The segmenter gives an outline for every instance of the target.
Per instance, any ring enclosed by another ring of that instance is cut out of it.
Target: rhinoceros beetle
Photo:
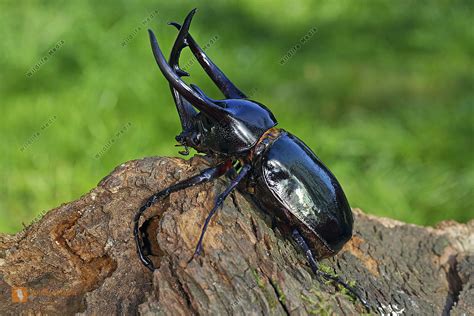
[[[140,260],[149,270],[154,271],[154,265],[144,252],[144,244],[139,231],[139,221],[144,211],[159,200],[174,192],[228,175],[231,180],[224,192],[217,196],[214,206],[205,220],[198,242],[191,260],[201,253],[204,235],[211,219],[228,195],[237,187],[250,195],[257,204],[274,218],[277,227],[301,247],[315,275],[340,284],[356,297],[368,308],[367,303],[356,290],[337,277],[319,270],[316,259],[334,256],[352,236],[353,224],[352,212],[341,186],[333,174],[301,140],[285,130],[275,128],[277,121],[272,113],[265,105],[247,98],[210,59],[189,33],[189,27],[196,8],[187,15],[182,26],[176,22],[169,23],[179,30],[168,63],[163,55],[153,32],[148,30],[154,56],[159,68],[169,83],[182,126],[182,132],[175,138],[184,149],[180,154],[189,154],[188,146],[205,155],[212,161],[213,166],[190,178],[175,184],[151,196],[134,216],[134,235]],[[188,86],[180,77],[190,75],[179,67],[180,52],[188,46],[200,64],[225,97],[221,100],[212,99],[195,85]]]

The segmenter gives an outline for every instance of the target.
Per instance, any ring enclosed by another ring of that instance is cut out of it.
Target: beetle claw
[[[195,250],[195,251],[192,256],[188,261],[187,263],[189,264],[190,263],[196,258],[199,257],[202,251],[202,245],[201,247],[198,243],[198,245]]]
[[[315,272],[317,279],[321,282],[323,278],[327,280],[327,281],[334,282],[347,290],[355,299],[359,300],[366,310],[368,312],[370,312],[370,306],[366,300],[362,298],[362,297],[355,288],[349,285],[343,281],[339,278],[331,275],[320,270],[315,271]]]

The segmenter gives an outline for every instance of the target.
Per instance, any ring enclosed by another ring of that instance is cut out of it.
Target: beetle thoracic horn
[[[224,113],[223,109],[216,105],[205,100],[197,93],[192,89],[175,73],[171,67],[167,62],[159,46],[156,38],[154,34],[151,30],[148,30],[151,44],[154,56],[159,68],[165,77],[174,88],[188,101],[194,106],[201,111],[210,116],[217,119],[220,119]]]
[[[178,29],[180,33],[186,36],[186,43],[190,48],[192,52],[198,61],[212,80],[225,96],[227,98],[246,98],[247,96],[235,86],[219,68],[212,61],[202,49],[188,32],[191,21],[196,9],[193,9],[187,16],[182,26],[175,22],[168,23]]]
[[[179,65],[179,59],[182,49],[188,46],[187,41],[187,35],[188,35],[187,31],[189,28],[192,18],[197,9],[193,9],[187,16],[183,24],[183,31],[179,32],[174,44],[172,50],[169,61],[169,63],[177,73],[178,75],[183,76],[189,76],[189,74],[183,70],[179,68],[178,63]],[[172,25],[176,24],[175,22],[171,22],[168,24]]]
[[[193,117],[197,114],[191,103],[189,103],[186,99],[182,97],[180,93],[170,84],[171,91],[177,108],[180,119],[182,125],[183,131],[191,129],[193,124]],[[183,70],[179,68],[179,61],[182,50],[187,47],[186,38],[186,33],[180,31],[173,45],[169,59],[169,64],[175,72],[179,77],[188,76],[190,75]],[[191,21],[184,20],[186,21],[183,23],[189,25]]]

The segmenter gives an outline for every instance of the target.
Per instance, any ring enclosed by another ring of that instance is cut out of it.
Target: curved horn
[[[158,66],[165,77],[172,86],[188,101],[194,106],[201,111],[217,119],[221,118],[223,113],[223,109],[216,105],[205,100],[197,93],[192,89],[175,73],[171,67],[167,62],[159,46],[156,38],[153,32],[150,29],[148,30],[153,53]]]
[[[193,17],[196,11],[196,8],[189,12],[184,21],[183,26],[183,31],[179,32],[176,40],[173,46],[169,61],[170,64],[176,72],[182,76],[189,76],[189,74],[178,67],[179,61],[179,57],[181,52],[184,48],[188,46],[187,39],[188,31]],[[168,25],[179,25],[178,23],[174,22],[169,22]]]
[[[226,98],[247,98],[247,96],[231,82],[225,74],[213,62],[202,49],[188,32],[189,25],[185,25],[189,17],[189,23],[191,19],[195,12],[194,8],[188,15],[185,21],[182,26],[175,22],[169,23],[177,28],[181,32],[184,28],[186,31],[186,39],[185,44],[190,47],[193,54],[204,69],[208,75],[216,85],[219,88]]]
[[[170,84],[172,94],[180,119],[183,131],[191,129],[193,124],[193,118],[197,113],[193,106],[184,98],[180,94],[174,87]],[[177,75],[180,77],[189,76],[189,74],[181,69],[180,70],[179,63],[179,59],[182,51],[187,45],[186,40],[186,36],[185,32],[179,32],[179,33],[173,45],[169,59],[169,64]],[[187,18],[183,24],[185,27],[189,27],[191,20]],[[189,13],[192,15],[196,12],[196,8]]]

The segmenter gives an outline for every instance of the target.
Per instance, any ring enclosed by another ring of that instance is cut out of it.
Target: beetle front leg
[[[203,226],[199,240],[196,246],[195,251],[193,255],[188,262],[190,262],[201,253],[202,249],[202,244],[204,236],[210,221],[217,211],[222,205],[225,199],[235,188],[243,178],[247,175],[251,168],[251,165],[244,165],[235,179],[232,180],[230,184],[223,193],[220,194],[216,199],[215,205],[208,215]]]
[[[148,269],[152,271],[154,270],[154,266],[150,259],[143,253],[143,246],[139,234],[139,221],[143,213],[150,207],[159,200],[168,196],[174,192],[182,190],[195,185],[204,183],[217,178],[225,174],[232,165],[230,160],[213,167],[206,169],[197,175],[170,186],[167,188],[151,196],[147,201],[136,213],[134,217],[134,237],[136,244],[138,255],[141,261]]]
[[[368,312],[370,312],[370,308],[368,303],[359,295],[358,291],[336,276],[334,276],[320,270],[318,266],[317,262],[312,253],[307,243],[299,231],[300,230],[294,229],[292,233],[293,238],[296,242],[303,250],[313,272],[317,277],[321,277],[327,280],[335,282],[342,286],[346,289],[355,297],[360,301]]]

